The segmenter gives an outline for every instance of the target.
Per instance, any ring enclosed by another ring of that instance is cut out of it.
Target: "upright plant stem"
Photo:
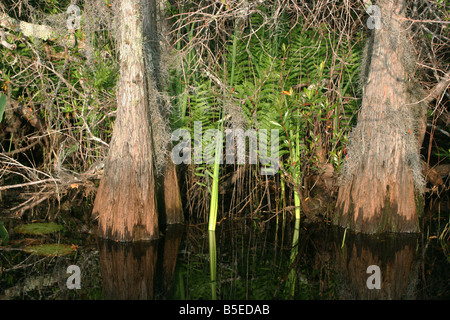
[[[299,238],[300,220],[298,219],[295,220],[295,225],[293,237],[291,253],[290,258],[290,264],[293,265],[298,254],[298,240]],[[290,297],[293,298],[295,293],[295,287],[296,277],[295,268],[291,267],[291,270],[288,277],[289,291]]]
[[[219,153],[221,149],[221,145],[222,141],[216,137],[217,141],[216,140],[215,157],[213,175],[213,182],[211,194],[210,212],[209,221],[209,226],[208,230],[215,231],[216,225],[218,206],[218,190],[219,174],[220,158],[221,154]]]
[[[300,126],[298,122],[297,124],[297,130],[295,138],[296,140],[296,144],[294,149],[295,151],[295,161],[296,163],[300,161]],[[295,189],[294,193],[295,211],[295,215],[296,221],[300,221],[301,207],[300,196],[296,189]],[[295,182],[300,189],[301,187],[301,179],[299,179],[300,173],[298,173],[294,166],[294,176],[296,181]],[[300,118],[300,110],[297,110],[298,118],[299,120]]]
[[[217,262],[216,243],[216,239],[215,232],[213,231],[209,231],[209,244],[210,264],[210,268],[211,290],[211,294],[212,300],[217,300],[216,279]]]
[[[292,149],[293,157],[293,164],[292,162],[293,170],[293,176],[295,185],[294,192],[295,215],[296,222],[300,220],[301,211],[301,207],[300,196],[297,190],[297,187],[300,187],[301,182],[299,178],[300,174],[297,170],[298,164],[296,163],[300,161],[300,132],[299,134],[300,129],[298,123],[295,135],[295,144]]]

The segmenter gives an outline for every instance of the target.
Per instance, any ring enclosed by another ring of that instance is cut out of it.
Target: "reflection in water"
[[[216,247],[216,240],[215,231],[208,231],[209,247],[210,266],[211,288],[211,299],[213,300],[217,300],[216,281],[217,258]]]
[[[249,219],[226,219],[212,232],[202,230],[201,226],[170,226],[158,241],[129,244],[91,240],[84,242],[76,242],[79,246],[77,253],[70,256],[44,258],[28,254],[19,247],[26,239],[12,237],[10,242],[18,247],[0,247],[0,299],[187,299],[191,300],[206,299],[276,299],[280,300],[295,299],[450,299],[448,258],[443,252],[437,236],[419,235],[391,235],[372,237],[347,232],[344,240],[344,230],[320,224],[316,225],[298,224],[292,221],[263,220],[259,218]],[[66,268],[71,265],[79,266],[81,271],[81,290],[69,290],[66,286]],[[366,282],[372,275],[367,272],[367,268],[373,264],[380,268],[381,289],[369,289]],[[72,238],[63,241],[70,244],[77,239]]]
[[[178,226],[170,226],[163,240],[162,254],[158,255],[159,241],[124,243],[100,240],[98,244],[100,256],[101,275],[102,279],[105,299],[116,299],[125,300],[132,299],[136,300],[153,299],[155,292],[155,284],[158,258],[162,257],[162,269],[159,273],[158,279],[162,278],[161,291],[166,291],[172,280],[177,258],[179,244],[181,240],[181,234]]]
[[[259,224],[249,220],[223,222],[214,233],[202,231],[197,228],[188,228],[186,238],[183,242],[176,270],[176,280],[172,290],[177,294],[166,296],[167,299],[284,299],[422,299],[419,275],[425,274],[424,253],[421,242],[423,235],[398,235],[372,236],[356,235],[348,231],[342,244],[344,230],[322,225],[309,226],[287,223],[285,230],[281,230],[274,224]],[[368,289],[367,281],[371,274],[367,272],[367,268],[373,264],[380,268],[381,289]],[[437,276],[445,278],[449,271]],[[281,242],[278,232],[285,236]]]
[[[108,241],[99,241],[99,245],[101,272],[103,282],[104,294],[104,299],[153,299],[154,281],[157,257],[157,241],[147,242],[127,243],[127,244]]]
[[[397,235],[375,236],[356,235],[348,231],[342,246],[343,230],[330,227],[299,226],[293,223],[287,224],[286,243],[278,242],[279,237],[274,232],[276,225],[255,228],[255,224],[250,221],[230,222],[221,225],[214,233],[203,233],[197,229],[189,229],[183,253],[180,257],[178,268],[178,281],[177,288],[183,290],[182,297],[186,299],[350,299],[417,299],[420,270],[422,261],[419,256],[421,235]],[[366,282],[372,274],[366,271],[371,264],[380,267],[381,289],[369,289]]]
[[[162,278],[162,283],[157,285],[160,291],[156,297],[157,300],[160,296],[165,297],[169,292],[173,281],[175,269],[176,268],[178,253],[184,230],[184,226],[177,224],[173,225],[169,225],[166,229],[164,237],[161,244],[159,248],[158,260],[163,262],[158,264],[158,266],[163,266],[161,271],[158,267],[156,276],[158,280]]]
[[[380,237],[350,234],[347,232],[343,249],[341,251],[339,242],[333,242],[336,267],[335,271],[339,279],[339,294],[342,299],[416,299],[417,287],[419,276],[419,261],[417,251],[420,239],[418,235],[411,235],[399,234]],[[367,273],[367,268],[372,265],[380,267],[381,289],[370,289],[367,285],[367,279],[371,276],[372,272]],[[336,239],[344,232],[338,230]]]

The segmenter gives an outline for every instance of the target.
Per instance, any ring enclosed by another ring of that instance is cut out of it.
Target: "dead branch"
[[[86,96],[82,93],[80,92],[72,85],[59,73],[52,68],[49,67],[44,64],[41,65],[44,67],[55,74],[57,77],[67,85],[67,87],[71,88],[72,90],[80,96],[84,98],[86,98]]]
[[[11,218],[20,219],[26,211],[31,209],[35,207],[44,201],[52,197],[53,193],[47,193],[46,195],[42,196],[39,199],[36,195],[32,197],[24,203],[20,204],[20,205],[10,209],[9,208],[10,212],[14,212],[14,215],[11,216]],[[27,203],[31,201],[33,202],[29,203]]]
[[[75,44],[75,39],[72,32],[71,34],[69,31],[65,34],[60,34],[53,28],[49,26],[30,23],[24,21],[20,21],[13,18],[4,12],[0,12],[0,26],[7,29],[18,32],[27,37],[33,37],[38,38],[42,40],[49,40],[56,41],[60,44],[65,46],[69,46],[73,47]]]
[[[14,50],[16,47],[16,45],[15,44],[11,44],[7,42],[6,38],[6,34],[5,34],[4,30],[0,29],[0,44],[1,44],[5,47],[10,50]]]
[[[4,186],[0,186],[0,191],[7,190],[7,189],[20,188],[34,185],[51,182],[55,183],[60,182],[60,181],[61,180],[52,178],[53,179],[46,179],[24,183],[11,185]]]
[[[39,142],[39,140],[37,140],[24,147],[8,152],[5,152],[4,155],[11,156],[17,154],[22,153],[32,148],[38,144]]]
[[[448,76],[444,78],[438,83],[437,83],[424,100],[427,103],[429,103],[436,99],[447,89],[450,84],[450,76]]]
[[[27,187],[40,185],[42,187],[40,191],[35,192],[24,202],[12,208],[7,210],[12,213],[11,218],[20,219],[26,211],[34,208],[46,200],[48,200],[55,197],[59,199],[70,190],[77,189],[84,187],[88,195],[95,188],[92,181],[100,179],[103,172],[103,163],[100,163],[93,166],[88,170],[80,174],[72,175],[66,171],[64,171],[64,178],[55,178],[45,179],[18,184],[0,187],[0,191],[10,189]]]

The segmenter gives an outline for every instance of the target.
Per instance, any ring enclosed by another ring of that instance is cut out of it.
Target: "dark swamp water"
[[[0,247],[0,300],[55,299],[82,300],[112,299],[195,300],[227,300],[274,300],[407,299],[435,300],[450,298],[449,246],[447,233],[439,239],[448,224],[448,212],[432,216],[422,235],[387,235],[375,237],[356,235],[323,223],[297,226],[294,221],[265,217],[223,220],[214,233],[208,232],[205,224],[170,225],[159,240],[148,243],[125,244],[98,240],[79,220],[69,219],[61,214],[55,220],[65,228],[61,231],[47,236],[25,236],[14,232],[14,227],[24,221],[2,219],[5,228],[10,231],[9,245]],[[70,255],[49,257],[28,253],[23,249],[33,243],[62,243],[72,245],[75,250]],[[373,274],[366,271],[371,264],[379,267],[380,289],[368,289],[368,279]],[[79,289],[70,289],[67,282],[72,273],[67,273],[68,267],[73,265],[79,268]]]

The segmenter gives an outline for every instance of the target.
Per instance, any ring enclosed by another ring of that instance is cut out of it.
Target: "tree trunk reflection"
[[[419,237],[415,235],[389,235],[381,237],[366,236],[359,234],[350,234],[347,232],[344,245],[336,241],[334,245],[336,256],[335,261],[338,278],[339,294],[341,299],[415,299],[417,282],[419,278],[419,267],[417,251]],[[373,274],[366,269],[372,265],[380,267],[380,289],[369,289],[367,283],[368,278]],[[339,231],[336,239],[343,239],[343,231]]]
[[[175,225],[168,228],[163,239],[159,240],[151,241],[127,243],[120,243],[111,241],[99,240],[98,245],[99,249],[101,273],[103,285],[103,299],[134,300],[144,300],[157,298],[161,291],[162,295],[169,290],[172,281],[177,259],[178,251],[182,236],[181,227]],[[162,279],[154,278],[157,274],[163,275]],[[161,253],[158,256],[158,248],[163,249]]]

